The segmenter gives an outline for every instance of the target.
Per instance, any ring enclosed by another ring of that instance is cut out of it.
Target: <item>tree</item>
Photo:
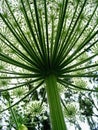
[[[0,30],[0,38],[1,42],[0,53],[0,71],[1,75],[0,77],[2,84],[1,93],[11,91],[18,88],[28,87],[28,90],[26,90],[21,99],[15,103],[11,105],[9,103],[9,108],[5,109],[6,110],[13,107],[20,102],[30,95],[35,93],[35,91],[41,87],[44,87],[47,95],[50,111],[51,126],[52,130],[67,130],[64,117],[63,110],[65,107],[65,113],[71,115],[73,111],[68,110],[67,106],[61,98],[59,90],[64,85],[65,89],[78,91],[82,90],[88,92],[92,94],[98,92],[98,86],[92,87],[88,85],[88,81],[98,78],[98,36],[97,38],[98,30],[98,18],[96,17],[98,8],[98,1],[96,0],[92,1],[88,0],[81,1],[83,0],[65,0],[57,1],[49,0],[42,0],[38,1],[34,0],[23,0],[15,1],[14,3],[9,0],[2,0],[1,3],[2,8],[0,14],[1,20],[0,18],[1,25]],[[87,108],[88,106],[92,116],[92,110],[91,101],[84,102],[80,96],[79,99],[80,106],[85,104],[85,110],[83,107],[83,114],[87,115],[90,112],[87,112]],[[43,95],[41,106],[45,98]],[[17,130],[19,126],[16,119]],[[76,111],[75,109],[72,110]],[[3,112],[4,110],[0,111]],[[8,100],[8,98],[5,99]]]

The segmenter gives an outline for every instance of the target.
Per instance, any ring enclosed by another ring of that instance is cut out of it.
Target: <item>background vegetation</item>
[[[98,0],[13,0],[1,0],[0,3],[0,130],[10,130],[14,129],[19,130],[64,130],[68,128],[78,130],[84,130],[83,125],[87,123],[88,129],[93,130],[98,130]],[[56,122],[57,126],[54,122]]]

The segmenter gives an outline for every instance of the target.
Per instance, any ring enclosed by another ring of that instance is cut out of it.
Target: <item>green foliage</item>
[[[66,119],[64,119],[62,110],[64,110],[66,115],[70,117],[76,117],[77,113],[75,107],[72,105],[67,106],[66,104],[71,104],[72,101],[77,102],[81,109],[79,114],[82,116],[85,115],[90,125],[90,120],[88,116],[92,117],[94,114],[93,107],[98,111],[96,104],[93,99],[98,98],[96,97],[98,90],[96,86],[93,82],[97,83],[98,77],[98,20],[97,16],[98,8],[98,0],[59,0],[61,1],[55,0],[21,0],[12,2],[11,0],[1,0],[0,3],[0,44],[0,94],[0,100],[2,103],[0,113],[5,111],[12,112],[9,114],[13,117],[14,123],[10,123],[10,127],[15,125],[15,128],[22,127],[19,129],[26,129],[24,122],[20,122],[21,126],[18,126],[18,122],[19,123],[15,117],[18,113],[14,111],[13,107],[19,103],[22,104],[23,111],[25,112],[29,105],[29,113],[33,115],[32,117],[38,119],[37,123],[42,121],[37,117],[39,113],[43,113],[43,104],[49,103],[50,113],[52,128],[57,130],[63,127],[64,130],[66,129],[65,125]],[[53,112],[55,105],[59,111],[56,116]],[[78,123],[75,124],[75,118],[73,122],[70,118],[69,121],[77,126]],[[56,120],[56,126],[53,122]],[[58,120],[62,122],[60,123],[57,123]],[[4,110],[3,106],[7,106]],[[63,95],[65,99],[62,98],[62,94]],[[37,92],[41,89],[40,93]],[[52,98],[55,94],[55,96],[52,100]],[[27,113],[22,115],[28,115]],[[59,124],[58,128],[56,127]],[[52,90],[54,91],[52,94]],[[91,126],[92,128],[95,126]]]
[[[18,130],[28,130],[28,128],[23,124],[20,125]]]
[[[75,105],[73,104],[67,104],[65,110],[64,109],[64,114],[66,118],[75,118],[76,114],[77,114],[77,110]]]
[[[2,93],[3,98],[7,100],[8,102],[10,99],[10,95],[8,91],[6,91]]]

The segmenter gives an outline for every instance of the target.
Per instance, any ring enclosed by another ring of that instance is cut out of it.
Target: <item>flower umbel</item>
[[[96,19],[96,13],[98,10],[98,4],[96,0],[92,1],[88,0],[59,0],[61,1],[55,0],[56,1],[48,0],[42,0],[38,1],[34,0],[21,0],[13,2],[9,0],[5,0],[1,2],[0,21],[0,44],[4,45],[0,47],[0,61],[6,63],[6,67],[0,67],[0,80],[3,80],[3,85],[7,85],[6,84],[5,80],[11,79],[6,88],[4,87],[0,88],[0,92],[8,91],[17,89],[18,96],[23,95],[21,99],[10,107],[12,107],[23,100],[30,95],[32,96],[36,90],[38,90],[41,86],[45,88],[46,93],[43,93],[43,98],[41,102],[41,106],[43,104],[45,96],[47,93],[47,98],[49,103],[50,113],[50,117],[52,125],[52,130],[66,130],[65,120],[63,115],[61,101],[57,85],[59,84],[72,90],[77,88],[82,89],[87,92],[98,92],[96,89],[86,88],[86,84],[85,81],[81,82],[86,78],[89,80],[98,78],[98,62],[93,62],[93,60],[98,54],[97,50],[98,38],[98,24]],[[26,87],[29,89],[24,89],[25,93],[22,93],[21,88]],[[75,85],[73,79],[77,79]],[[53,108],[57,105],[57,109]],[[56,116],[56,114],[58,108],[58,112]],[[15,83],[12,82],[15,81]]]

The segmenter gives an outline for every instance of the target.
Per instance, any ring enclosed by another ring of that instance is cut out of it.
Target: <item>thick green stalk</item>
[[[55,76],[53,75],[49,75],[46,79],[46,90],[49,104],[50,112],[50,117],[52,125],[52,130],[67,130],[65,123],[63,114],[61,105],[60,100],[60,98],[57,86],[57,80]]]

